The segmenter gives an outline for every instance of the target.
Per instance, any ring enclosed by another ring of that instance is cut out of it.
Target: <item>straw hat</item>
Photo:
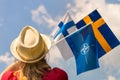
[[[14,40],[13,41],[10,48],[12,53],[14,56],[15,57],[19,60],[23,62],[29,63],[33,63],[38,61],[44,58],[46,54],[50,48],[51,46],[51,42],[49,38],[45,35],[44,34],[40,34],[36,29],[30,26],[27,26],[23,28],[20,33],[18,37]]]

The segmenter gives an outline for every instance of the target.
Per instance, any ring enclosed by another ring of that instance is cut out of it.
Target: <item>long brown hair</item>
[[[42,80],[42,76],[43,77],[45,72],[51,70],[51,68],[47,63],[45,59],[43,57],[43,59],[35,63],[26,63],[19,61],[18,63],[20,64],[18,65],[22,67],[22,71],[23,77],[24,75],[27,79],[28,80]]]

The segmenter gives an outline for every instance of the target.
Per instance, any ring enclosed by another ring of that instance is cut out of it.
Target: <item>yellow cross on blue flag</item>
[[[109,27],[101,16],[97,10],[95,10],[90,13],[90,14],[86,16],[81,20],[79,21],[75,24],[74,22],[68,13],[67,14],[64,19],[64,20],[60,22],[59,26],[59,30],[56,33],[54,37],[54,40],[56,44],[64,59],[66,60],[74,56],[76,62],[76,66],[77,74],[83,73],[83,72],[98,68],[99,67],[98,58],[102,57],[104,55],[120,44],[119,40],[118,40]]]
[[[76,26],[78,29],[84,26],[85,25],[86,25],[92,22],[92,26],[95,37],[97,41],[96,45],[97,44],[96,48],[97,46],[96,50],[97,48],[98,58],[99,58],[114,48],[120,44],[119,40],[118,40],[109,27],[101,16],[97,10],[94,10],[94,11],[90,13],[90,14],[86,16],[81,20],[78,22],[77,22]]]

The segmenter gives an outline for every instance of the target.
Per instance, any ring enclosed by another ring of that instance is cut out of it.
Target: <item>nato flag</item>
[[[66,40],[72,50],[73,53],[75,57],[76,64],[77,74],[79,74],[86,71],[94,69],[99,67],[98,58],[98,56],[96,52],[96,39],[93,32],[91,25],[87,25],[89,26],[86,26],[80,29],[76,32],[67,37]]]

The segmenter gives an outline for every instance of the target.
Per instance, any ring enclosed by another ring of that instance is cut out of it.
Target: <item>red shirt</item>
[[[68,80],[68,76],[67,76],[66,72],[59,68],[53,68],[51,71],[47,72],[43,78],[41,79],[44,80]],[[18,77],[14,75],[14,72],[16,71],[9,71],[5,72],[2,76],[1,80],[19,80],[16,78]]]

